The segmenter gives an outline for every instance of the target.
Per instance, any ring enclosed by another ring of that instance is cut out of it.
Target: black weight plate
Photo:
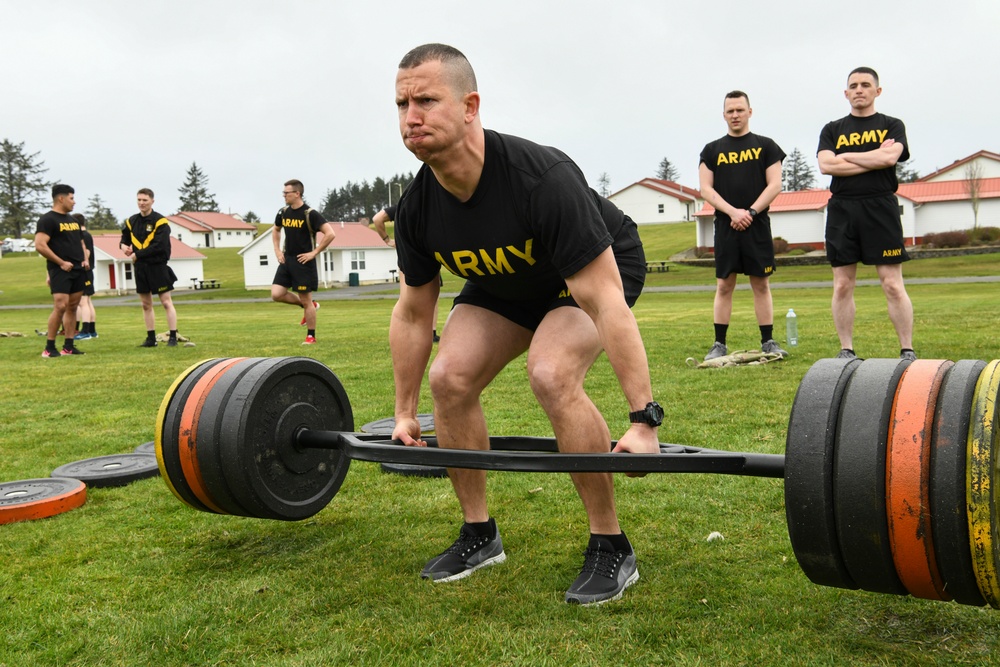
[[[86,485],[80,480],[64,478],[42,478],[0,483],[0,524],[51,517],[82,506],[86,500]]]
[[[886,457],[888,433],[895,393],[902,374],[910,362],[896,359],[869,359],[862,362],[851,377],[843,396],[837,430],[834,463],[834,512],[838,538],[844,563],[852,579],[860,589],[874,592],[904,595],[908,593],[896,572],[889,539],[886,500]]]
[[[268,360],[250,369],[235,385],[222,417],[218,446],[226,466],[225,473],[229,488],[249,516],[287,520],[300,520],[314,515],[329,503],[339,489],[349,468],[350,460],[342,449],[299,448],[294,437],[300,429],[354,432],[353,414],[346,392],[334,373],[323,364],[311,358],[292,357]]]
[[[157,430],[158,443],[157,456],[161,474],[176,497],[189,506],[201,511],[215,513],[197,498],[186,481],[180,459],[179,448],[181,417],[186,402],[198,380],[209,370],[216,365],[227,361],[224,357],[206,361],[186,371],[175,390],[164,399],[166,407],[161,406],[162,417],[159,422]]]
[[[151,455],[155,456],[156,449],[155,446],[155,441],[150,441],[144,443],[140,445],[135,448],[134,453]]]
[[[367,423],[361,427],[361,432],[377,435],[391,435],[395,427],[395,421],[394,417],[389,417]],[[435,426],[433,414],[418,414],[417,419],[420,425],[422,433],[426,434],[434,432]]]
[[[851,589],[858,588],[850,576],[842,559],[834,515],[834,453],[837,425],[843,393],[853,373],[862,362],[858,359],[820,359],[810,368],[799,385],[790,415],[786,441],[784,486],[786,514],[789,536],[797,561],[808,578],[816,584]]]
[[[159,475],[159,470],[155,456],[131,453],[96,457],[65,464],[52,471],[51,477],[74,479],[80,480],[92,488],[123,486],[137,480]]]
[[[447,477],[447,469],[439,466],[431,466],[397,463],[380,463],[380,467],[383,472],[405,476],[432,478],[438,478]]]
[[[235,364],[219,377],[204,399],[198,423],[196,438],[197,454],[203,485],[217,506],[228,514],[247,516],[248,510],[242,507],[230,489],[225,474],[225,469],[228,463],[220,454],[219,442],[222,419],[236,383],[247,372],[255,366],[269,360],[265,358],[247,358]]]
[[[983,606],[986,602],[979,589],[971,555],[968,524],[966,482],[966,465],[971,411],[978,379],[987,364],[980,360],[960,360],[948,371],[939,393],[932,432],[930,488],[931,527],[936,560],[947,592],[960,604]]]

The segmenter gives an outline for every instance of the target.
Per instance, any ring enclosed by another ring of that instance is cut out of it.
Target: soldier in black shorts
[[[94,278],[94,267],[95,261],[93,237],[86,228],[86,218],[81,214],[73,214],[73,218],[80,224],[80,230],[87,253],[88,261],[90,265],[86,272],[84,287],[77,313],[78,326],[80,331],[74,336],[74,340],[85,340],[98,337],[96,330],[96,313],[92,298],[95,293]]]
[[[140,297],[147,334],[146,338],[139,347],[156,347],[155,316],[151,295],[156,292],[165,311],[169,330],[167,345],[171,347],[177,346],[177,316],[170,292],[175,288],[176,276],[168,263],[171,253],[170,227],[167,218],[153,210],[154,194],[150,188],[143,188],[137,191],[137,204],[140,212],[127,219],[124,223],[120,245],[126,255],[134,259],[136,290]]]
[[[42,353],[43,358],[85,354],[74,346],[73,332],[76,328],[76,313],[83,291],[89,262],[78,222],[70,215],[75,205],[75,190],[67,184],[57,184],[52,187],[53,209],[42,215],[36,226],[35,245],[37,252],[47,260],[48,281],[55,306],[48,319],[46,347]],[[64,345],[61,350],[56,348],[55,339],[61,322],[65,333]]]
[[[775,270],[774,252],[768,210],[770,204],[782,188],[782,164],[785,154],[772,139],[750,132],[749,123],[752,112],[746,93],[736,90],[727,94],[724,101],[724,117],[728,126],[728,134],[706,145],[701,154],[699,168],[701,192],[706,201],[715,208],[714,234],[717,287],[714,303],[715,342],[705,357],[706,361],[728,354],[726,339],[732,312],[732,303],[738,272],[748,276],[753,292],[755,314],[759,325],[762,351],[788,356],[773,338],[773,304],[768,280]]]
[[[854,292],[858,262],[876,266],[881,285],[887,300],[888,314],[897,334],[902,359],[917,359],[912,347],[913,327],[913,309],[903,281],[902,263],[909,259],[905,249],[898,201],[895,193],[898,186],[895,170],[896,162],[910,159],[903,121],[875,111],[875,98],[882,94],[877,73],[869,67],[859,67],[850,73],[845,96],[851,104],[851,114],[827,124],[821,132],[818,149],[819,171],[832,177],[826,228],[826,250],[833,269],[834,285],[832,313],[841,348],[838,358],[854,358],[853,329],[855,314]]]
[[[318,271],[316,258],[335,238],[334,230],[319,212],[306,206],[303,199],[304,187],[301,181],[293,179],[284,184],[283,193],[286,205],[278,211],[272,231],[272,238],[275,254],[279,264],[273,280],[271,294],[273,301],[293,305],[304,309],[304,314],[300,324],[309,327],[303,345],[316,344],[316,314],[319,304],[312,300],[311,293],[318,289]],[[286,263],[286,254],[296,259]],[[282,229],[285,235],[283,248],[281,242]]]
[[[472,67],[462,53],[447,45],[430,44],[415,48],[403,58],[396,77],[396,100],[403,143],[424,164],[397,206],[395,225],[396,250],[406,285],[392,313],[390,336],[396,391],[394,436],[408,445],[422,445],[417,413],[421,382],[433,347],[427,333],[440,288],[438,279],[442,267],[467,280],[447,320],[429,376],[439,447],[488,450],[489,438],[480,399],[481,392],[507,364],[526,352],[531,389],[549,418],[561,451],[608,453],[611,439],[608,425],[583,388],[586,373],[604,350],[614,369],[631,410],[631,427],[620,437],[616,452],[658,453],[657,429],[664,412],[653,400],[645,347],[630,307],[642,290],[646,261],[634,222],[588,187],[581,170],[562,152],[515,137],[483,129],[479,115],[480,99]],[[590,536],[582,572],[566,593],[567,603],[595,604],[618,598],[638,577],[635,555],[617,520],[611,474],[571,474],[589,520]],[[420,576],[437,582],[456,581],[483,567],[506,559],[499,531],[487,508],[485,471],[450,468],[449,474],[465,519],[454,545],[428,562]]]

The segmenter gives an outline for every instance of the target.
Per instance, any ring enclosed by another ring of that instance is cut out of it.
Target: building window
[[[351,251],[351,270],[365,270],[365,251]]]
[[[662,204],[658,204],[658,212],[659,214],[663,214],[664,212],[664,204],[660,203]]]
[[[227,231],[227,236],[231,236],[232,234],[232,232],[231,231]]]
[[[218,235],[217,233],[217,240],[221,240],[221,236],[222,236],[220,232]]]
[[[265,255],[260,255],[259,258],[260,266],[268,266],[268,257],[265,253]]]
[[[182,235],[179,233],[178,232],[177,238],[179,241],[182,240]]]
[[[124,264],[125,281],[129,281],[133,280],[133,266],[131,262]]]
[[[333,272],[334,266],[332,254],[328,252],[322,253],[324,270],[329,273]]]
[[[899,205],[899,212],[901,216],[904,214],[904,207],[903,205]]]

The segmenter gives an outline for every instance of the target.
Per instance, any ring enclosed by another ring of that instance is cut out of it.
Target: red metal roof
[[[207,228],[214,230],[238,230],[242,231],[249,230],[256,233],[256,226],[242,221],[229,214],[210,212],[189,212],[183,211],[171,216],[167,216],[169,220],[194,231],[203,231]],[[186,225],[183,220],[189,221]],[[190,223],[195,223],[192,227]]]
[[[330,222],[331,227],[333,227],[335,235],[334,241],[330,244],[329,248],[378,247],[385,247],[385,244],[377,232],[363,223],[351,222]]]
[[[612,197],[634,186],[642,186],[673,197],[685,202],[693,202],[702,197],[699,191],[679,184],[672,181],[651,178],[647,178],[635,183],[634,183],[611,195]]]
[[[902,183],[899,187],[897,194],[918,203],[925,203],[939,201],[954,201],[969,200],[968,180],[955,180],[951,181]],[[1000,177],[981,179],[979,195],[981,199],[1000,197]]]
[[[1000,154],[985,150],[981,150],[971,155],[956,161],[944,168],[935,171],[920,178],[917,182],[923,182],[935,177],[945,172],[950,171],[978,157],[984,157],[995,160],[1000,161]]]
[[[128,259],[120,247],[121,233],[113,234],[93,234],[95,248],[99,248],[104,252],[116,260],[121,260]],[[205,256],[177,239],[171,236],[171,259],[205,259]]]

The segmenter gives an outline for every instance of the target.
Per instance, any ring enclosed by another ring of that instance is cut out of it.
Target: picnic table
[[[646,273],[659,272],[670,272],[670,267],[667,260],[646,261]]]
[[[202,279],[192,278],[194,289],[206,289],[221,288],[221,281],[214,279]]]

